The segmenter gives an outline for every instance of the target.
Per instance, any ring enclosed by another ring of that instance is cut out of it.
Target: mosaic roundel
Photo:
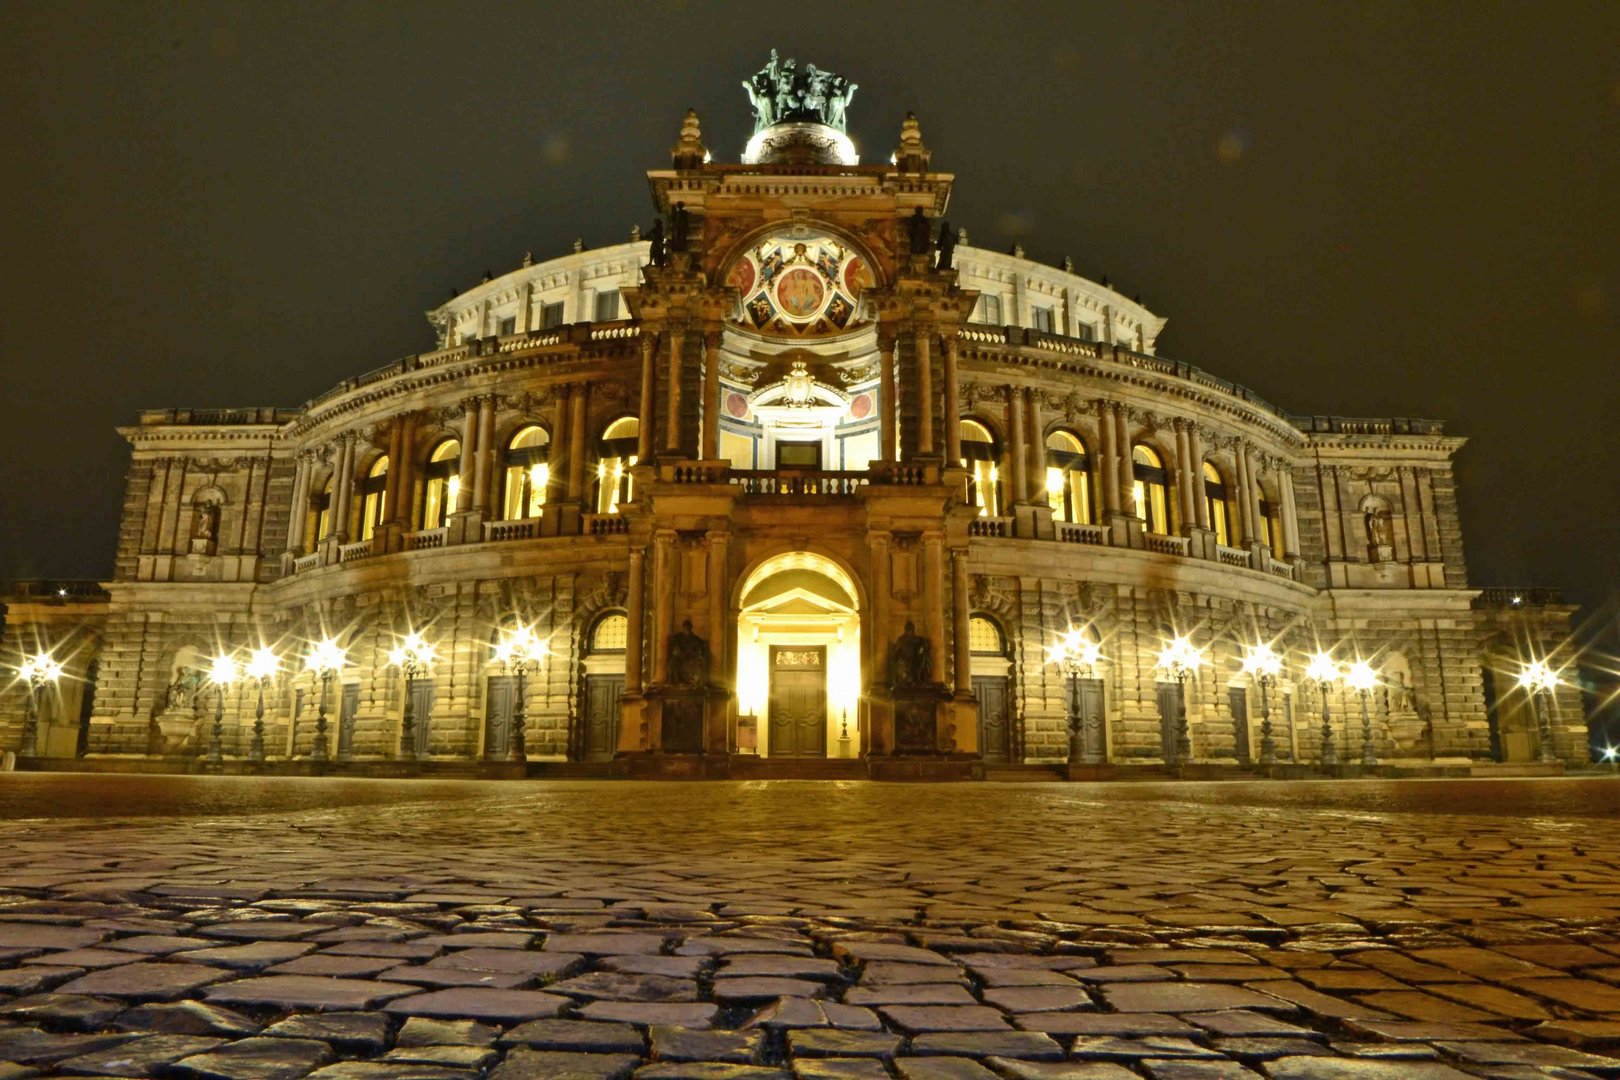
[[[861,291],[876,282],[862,258],[831,237],[794,238],[773,236],[748,251],[730,267],[724,280],[743,296],[743,320],[759,331],[803,335],[835,333],[846,328],[854,316]]]

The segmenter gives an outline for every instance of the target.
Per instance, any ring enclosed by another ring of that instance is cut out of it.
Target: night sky
[[[1157,351],[1243,383],[1295,414],[1438,417],[1471,440],[1458,461],[1469,569],[1476,584],[1563,585],[1592,618],[1611,618],[1620,575],[1620,389],[1620,3],[1226,4],[791,5],[419,4],[9,4],[0,9],[5,278],[0,294],[0,577],[100,577],[110,573],[128,450],[114,429],[147,407],[297,405],[345,377],[434,345],[422,312],[483,275],[566,252],[575,237],[603,246],[652,221],[644,170],[665,167],[685,108],[696,107],[716,160],[736,161],[752,123],[740,80],[763,65],[770,47],[856,80],[850,131],[866,162],[886,161],[906,110],[916,111],[935,166],[958,176],[949,216],[981,247],[1023,242],[1029,256],[1103,276],[1171,320]]]

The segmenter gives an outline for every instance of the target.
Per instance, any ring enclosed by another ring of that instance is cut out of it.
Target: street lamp
[[[1349,665],[1344,674],[1345,684],[1357,693],[1360,703],[1363,740],[1361,763],[1364,767],[1377,765],[1369,709],[1369,699],[1371,692],[1379,683],[1377,675],[1368,663],[1359,659]]]
[[[1276,765],[1276,752],[1271,716],[1269,693],[1282,669],[1282,661],[1268,643],[1247,647],[1242,666],[1244,672],[1252,678],[1259,688],[1262,719],[1261,726],[1260,765]]]
[[[325,761],[329,760],[327,733],[327,715],[329,687],[335,675],[341,671],[346,659],[344,650],[332,639],[328,638],[312,645],[305,659],[306,668],[320,684],[320,695],[315,735],[313,741],[310,756],[313,761]]]
[[[1312,657],[1305,670],[1305,679],[1316,684],[1320,690],[1322,706],[1322,743],[1321,764],[1325,767],[1338,765],[1338,758],[1329,711],[1329,687],[1340,678],[1340,667],[1328,654],[1319,651]]]
[[[1518,678],[1519,686],[1529,692],[1536,715],[1541,744],[1539,758],[1543,762],[1555,762],[1559,759],[1554,746],[1550,721],[1545,702],[1545,697],[1550,697],[1561,683],[1558,675],[1543,660],[1536,660],[1523,669]]]
[[[47,682],[53,685],[62,673],[62,665],[47,653],[39,653],[27,658],[19,669],[19,676],[28,682],[28,693],[22,737],[19,753],[20,758],[37,756],[38,742],[38,693]]]
[[[420,634],[412,631],[389,654],[389,663],[402,669],[405,679],[400,752],[402,756],[414,760],[418,758],[415,730],[414,704],[411,683],[420,673],[428,670],[435,658],[433,646],[425,641]]]
[[[1177,723],[1175,737],[1177,763],[1183,763],[1191,758],[1191,747],[1186,700],[1186,681],[1204,662],[1202,651],[1192,645],[1186,637],[1178,636],[1165,644],[1158,655],[1156,667],[1165,672],[1179,684]]]
[[[257,681],[257,700],[253,730],[248,756],[249,762],[262,763],[265,759],[264,728],[264,693],[266,684],[279,672],[280,660],[272,649],[262,646],[253,652],[244,670],[247,677]]]
[[[1101,660],[1100,646],[1089,637],[1084,630],[1070,628],[1050,651],[1050,659],[1057,664],[1069,679],[1070,687],[1069,717],[1070,743],[1068,760],[1070,764],[1101,764],[1105,759],[1100,749],[1090,749],[1101,746],[1101,740],[1086,737],[1095,732],[1102,719],[1100,715],[1082,715],[1079,679],[1093,679],[1096,664]]]
[[[209,681],[215,690],[216,700],[213,723],[206,760],[208,767],[217,769],[223,765],[222,737],[223,733],[223,706],[227,688],[241,676],[241,671],[235,659],[226,653],[213,658],[209,673]]]
[[[496,658],[502,665],[504,671],[515,672],[517,677],[515,704],[511,715],[509,740],[505,760],[513,762],[526,762],[525,735],[526,725],[525,672],[538,669],[541,657],[547,655],[546,647],[534,635],[528,627],[521,627],[509,634],[496,650]]]

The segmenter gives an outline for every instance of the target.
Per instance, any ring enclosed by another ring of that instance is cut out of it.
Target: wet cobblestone
[[[172,815],[146,784],[139,816],[17,817],[0,822],[0,1078],[47,1076],[480,1080],[484,1078],[993,1078],[1391,1078],[1620,1076],[1620,842],[1613,782],[1427,783],[1418,797],[1352,784],[1293,785],[1283,796],[1240,785],[884,785],[839,783],[434,785],[309,781],[338,793],[326,807],[221,777],[199,805],[177,780]],[[32,777],[0,796],[11,809],[32,789],[43,812],[57,799],[117,796],[117,781]],[[235,784],[249,813],[221,813]],[[1503,793],[1530,812],[1508,817]]]

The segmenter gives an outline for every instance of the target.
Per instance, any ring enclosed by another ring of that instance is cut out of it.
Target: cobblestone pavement
[[[0,1079],[35,1076],[450,1080],[819,1078],[1353,1078],[1620,1077],[1620,781],[1117,785],[899,785],[795,783],[471,783],[0,776]]]

